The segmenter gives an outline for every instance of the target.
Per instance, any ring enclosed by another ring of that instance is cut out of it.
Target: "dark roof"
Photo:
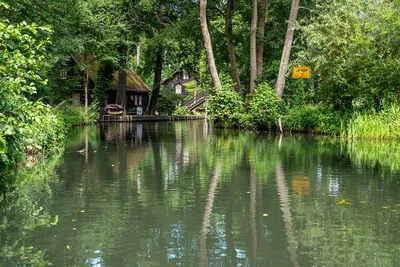
[[[161,83],[163,85],[167,84],[172,80],[174,79],[177,74],[182,73],[185,71],[183,70],[176,70],[168,77],[163,79]]]
[[[126,89],[127,91],[131,91],[147,93],[151,91],[150,89],[143,81],[133,70],[129,69],[126,74],[127,74],[126,81]],[[118,89],[118,72],[114,72],[113,74],[113,78],[111,86],[111,89],[116,90]]]
[[[132,69],[128,69],[127,72],[126,83],[126,87],[127,91],[141,92],[146,93],[151,92],[151,90],[143,81]],[[93,57],[87,56],[89,57],[84,57],[84,55],[79,54],[72,57],[78,64],[84,62],[91,63],[89,67],[89,75],[92,80],[96,82],[97,81],[97,77],[99,66],[98,61]],[[118,73],[117,71],[113,73],[113,79],[111,85],[112,90],[118,90]]]

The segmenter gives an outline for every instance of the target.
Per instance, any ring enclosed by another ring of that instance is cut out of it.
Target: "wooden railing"
[[[195,109],[197,107],[205,102],[208,96],[208,92],[206,91],[207,90],[203,91],[194,97],[190,99],[185,102],[184,102],[183,106],[185,106],[191,111]]]

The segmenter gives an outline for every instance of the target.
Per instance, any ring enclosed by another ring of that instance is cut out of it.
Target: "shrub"
[[[310,132],[314,132],[332,134],[337,134],[340,132],[341,126],[345,120],[339,113],[328,107],[320,106],[303,105],[297,106],[289,110],[288,114],[284,117],[282,122],[285,129],[291,131]]]
[[[172,115],[177,107],[183,99],[183,96],[177,94],[171,90],[164,90],[162,97],[158,99],[157,108],[158,112],[162,114],[168,115]]]
[[[242,97],[238,93],[234,91],[233,86],[223,86],[221,90],[214,92],[216,93],[209,98],[207,105],[208,110],[211,117],[214,121],[216,127],[236,127],[240,126],[240,122],[245,113]]]
[[[284,102],[276,97],[274,90],[266,83],[262,83],[256,87],[256,93],[251,97],[248,110],[249,112],[250,120],[255,127],[262,129],[276,129],[278,119],[286,113],[286,108]]]
[[[55,113],[60,120],[62,121],[64,129],[69,129],[74,126],[83,125],[92,123],[96,122],[99,116],[98,107],[100,106],[96,103],[92,103],[89,108],[87,113],[83,105],[71,105],[68,101],[64,101],[55,108]]]
[[[172,115],[181,116],[190,115],[191,113],[187,107],[183,106],[177,106],[175,110]]]

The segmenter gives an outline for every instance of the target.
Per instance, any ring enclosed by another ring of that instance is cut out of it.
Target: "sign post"
[[[294,68],[293,66],[292,77],[295,79],[306,79],[310,78],[310,67],[308,66],[295,66]]]

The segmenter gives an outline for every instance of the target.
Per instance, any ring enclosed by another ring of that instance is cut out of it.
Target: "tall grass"
[[[353,117],[350,120],[342,135],[348,138],[353,139],[400,139],[400,106],[394,105],[379,113],[355,113]]]
[[[95,103],[89,106],[88,112],[83,105],[75,105],[68,102],[64,101],[55,108],[55,112],[58,118],[62,120],[65,129],[68,130],[73,126],[84,125],[90,124],[96,122],[99,117],[98,107]]]

